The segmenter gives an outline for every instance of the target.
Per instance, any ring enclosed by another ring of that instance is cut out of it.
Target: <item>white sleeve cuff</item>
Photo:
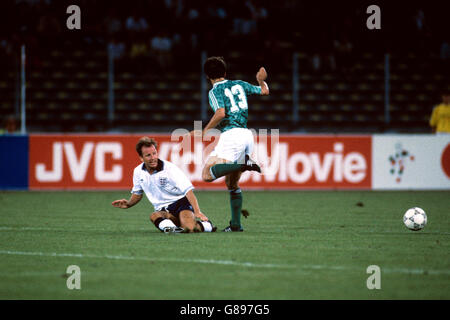
[[[183,193],[185,195],[188,193],[186,192],[190,192],[189,191],[194,189],[194,185],[193,187],[192,185],[188,187]]]

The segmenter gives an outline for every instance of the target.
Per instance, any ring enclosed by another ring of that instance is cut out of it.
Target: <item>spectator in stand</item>
[[[450,134],[450,90],[445,90],[442,95],[442,103],[434,107],[432,113],[430,120],[430,124],[433,133],[440,134]]]
[[[416,27],[418,33],[421,33],[425,31],[425,14],[423,10],[422,9],[418,9],[414,17],[414,19]]]
[[[443,41],[440,48],[440,57],[442,61],[450,60],[450,45],[448,41]]]
[[[173,42],[166,31],[160,31],[152,38],[151,43],[151,50],[153,55],[156,59],[162,71],[167,71],[171,67],[172,63],[172,56],[171,49],[172,51]]]
[[[315,72],[329,71],[334,72],[336,68],[336,61],[335,57],[333,53],[333,45],[332,41],[328,38],[326,33],[322,32],[320,36],[317,37],[318,42],[313,46],[312,65]]]
[[[105,21],[105,25],[106,33],[111,36],[113,36],[119,34],[123,31],[123,24],[117,13],[117,11],[113,8],[111,8],[109,13],[108,16]]]
[[[137,72],[142,74],[147,72],[148,70],[149,49],[148,40],[143,34],[134,34],[131,38],[130,52],[129,55],[131,61],[130,65],[133,71]]]
[[[202,17],[199,9],[195,7],[191,7],[186,9],[186,13],[185,17],[187,28],[185,29],[189,30],[190,37],[191,49],[194,51],[198,49],[199,45],[199,40],[200,34],[202,31],[201,25],[201,21]]]
[[[14,50],[13,52],[14,45],[12,40],[5,36],[0,36],[0,70],[8,70],[13,68],[14,66]]]
[[[256,9],[251,0],[247,0],[243,5],[241,2],[236,3],[233,9],[234,15],[235,17],[233,21],[233,30],[234,34],[238,36],[254,34],[257,30],[256,29]]]
[[[262,32],[267,31],[267,23],[269,16],[269,11],[265,8],[261,2],[262,1],[258,1],[257,3],[256,1],[255,15],[257,26],[258,31],[262,29]]]
[[[336,64],[338,69],[346,75],[351,69],[353,46],[347,35],[342,35],[339,39],[334,40],[334,46],[336,54]]]
[[[430,27],[427,22],[428,19],[426,18],[425,13],[423,9],[419,8],[414,16],[414,21],[416,28],[416,32],[415,45],[418,52],[425,54],[429,52],[430,41],[431,37],[431,31]]]
[[[125,53],[126,47],[124,42],[119,40],[116,36],[112,36],[112,37],[108,45],[108,49],[113,58],[116,72],[117,71],[122,71],[123,67],[123,59],[125,55]]]
[[[450,74],[450,41],[446,40],[443,40],[440,47],[440,68],[444,74]]]
[[[147,21],[144,17],[140,16],[136,9],[134,10],[132,14],[127,18],[126,23],[126,29],[130,31],[137,32],[144,32],[148,30],[149,29],[149,25]]]
[[[110,52],[112,53],[114,61],[115,60],[120,60],[123,58],[125,51],[125,46],[124,42],[120,41],[119,41],[117,37],[112,37],[112,38],[109,44]]]

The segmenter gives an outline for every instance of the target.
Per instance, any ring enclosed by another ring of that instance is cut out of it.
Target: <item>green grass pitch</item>
[[[252,192],[244,190],[244,207],[250,211],[250,217],[242,220],[246,232],[240,233],[162,234],[148,221],[152,208],[146,197],[136,206],[127,210],[113,208],[110,204],[113,200],[130,197],[128,191],[118,192],[0,192],[0,299],[258,299],[450,299],[450,191],[408,192],[338,191],[268,191]],[[230,220],[229,199],[227,192],[196,191],[202,211],[222,230]],[[428,225],[419,232],[408,231],[402,221],[403,213],[412,206],[422,207],[428,215]],[[66,285],[68,275],[66,271],[69,265],[78,265],[81,271],[81,290],[69,290]],[[366,285],[369,275],[366,268],[375,264],[381,268],[381,289],[369,290]]]

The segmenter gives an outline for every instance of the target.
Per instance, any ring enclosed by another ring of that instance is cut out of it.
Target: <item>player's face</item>
[[[147,166],[153,169],[157,167],[158,163],[158,154],[156,148],[152,145],[153,146],[147,147],[143,146],[141,150],[142,150],[142,155],[141,159],[145,164]]]

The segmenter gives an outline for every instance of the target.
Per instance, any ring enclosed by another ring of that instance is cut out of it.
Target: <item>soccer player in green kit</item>
[[[209,130],[213,128],[219,129],[221,133],[218,143],[206,162],[202,175],[204,181],[211,182],[220,177],[225,176],[225,182],[230,193],[231,215],[230,225],[222,231],[227,232],[243,231],[240,219],[242,207],[242,193],[238,184],[241,174],[246,170],[261,172],[260,167],[249,157],[253,150],[254,140],[252,133],[247,127],[248,111],[247,96],[252,94],[269,95],[269,89],[266,82],[267,72],[262,66],[255,76],[259,86],[255,86],[240,80],[226,80],[226,63],[222,57],[209,57],[204,64],[204,71],[213,86],[209,93],[209,103],[215,114],[203,130],[202,137]]]

